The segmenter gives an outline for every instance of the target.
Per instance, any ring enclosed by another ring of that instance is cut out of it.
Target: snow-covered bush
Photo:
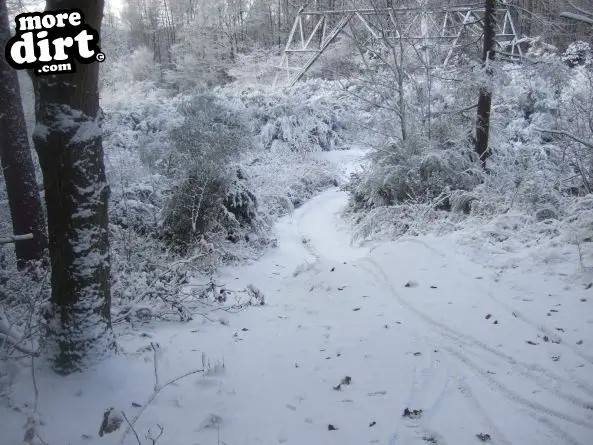
[[[109,61],[102,73],[101,82],[103,88],[114,88],[119,89],[123,86],[137,82],[158,82],[160,79],[160,68],[155,62],[153,52],[145,47],[140,47],[126,55],[122,56],[119,60],[113,62]]]
[[[562,196],[566,194],[568,184],[562,181],[570,177],[572,172],[568,163],[562,161],[562,155],[559,149],[552,145],[542,145],[532,142],[528,143],[510,142],[498,146],[489,162],[489,173],[483,177],[483,182],[471,192],[472,199],[471,208],[472,215],[487,217],[516,210],[535,215],[543,209],[547,209],[560,213],[561,209]]]
[[[244,163],[244,167],[251,177],[251,182],[259,197],[259,209],[268,221],[273,221],[280,217],[290,213],[316,194],[333,186],[337,185],[337,172],[333,171],[330,163],[318,157],[313,153],[298,153],[291,151],[288,147],[276,146],[269,150],[255,153]]]
[[[304,152],[327,151],[342,148],[345,142],[347,122],[354,119],[355,113],[347,108],[347,104],[340,103],[336,93],[328,90],[331,86],[318,81],[301,85],[298,89],[282,94],[275,91],[266,91],[251,89],[238,92],[231,88],[219,91],[226,105],[238,115],[244,116],[252,133],[256,136],[258,145],[268,150],[274,145],[285,146],[296,152]]]
[[[561,57],[562,61],[572,68],[576,66],[582,65],[586,66],[590,65],[593,61],[593,50],[590,44],[586,42],[581,41],[577,41],[570,44]]]
[[[125,89],[125,95],[118,89],[105,88],[102,97],[102,105],[105,115],[103,126],[106,154],[109,160],[112,153],[122,150],[131,153],[137,153],[146,168],[158,168],[163,171],[167,171],[169,154],[172,150],[169,131],[183,123],[183,116],[178,110],[185,97],[181,96],[174,96],[167,90],[157,87],[151,82],[134,82],[119,87]]]
[[[229,47],[223,43],[227,38],[224,34],[224,30],[210,23],[205,23],[207,16],[205,15],[182,25],[177,33],[178,41],[171,47],[170,52],[174,69],[167,70],[165,77],[167,84],[182,92],[190,91],[197,87],[211,87],[224,84],[234,80],[226,73],[235,56],[233,44]],[[214,4],[206,3],[204,8],[214,7]]]
[[[379,146],[372,151],[369,164],[355,174],[346,188],[350,193],[350,213],[357,227],[357,236],[362,239],[384,235],[390,236],[456,227],[458,218],[463,215],[473,218],[490,218],[511,212],[525,215],[524,224],[564,218],[570,196],[591,192],[593,159],[591,151],[585,147],[593,141],[593,132],[590,125],[593,107],[593,75],[589,66],[584,65],[569,69],[557,56],[545,55],[534,65],[494,64],[493,101],[490,135],[491,155],[485,172],[474,163],[470,136],[474,131],[474,123],[455,111],[476,100],[475,87],[481,83],[479,74],[470,76],[464,86],[443,83],[442,78],[456,76],[442,72],[433,78],[430,110],[432,114],[429,139],[426,132],[414,131],[407,141]],[[419,120],[412,110],[408,118],[410,128],[417,128]],[[414,103],[413,96],[406,94],[407,103]],[[421,84],[423,80],[415,77],[413,83]],[[378,110],[374,115],[380,117]]]
[[[5,246],[0,247],[0,363],[9,360],[19,360],[38,352],[42,346],[43,332],[43,325],[42,310],[49,297],[49,272],[46,264],[42,262],[31,264],[24,270],[17,270],[12,246]],[[2,372],[0,368],[0,397],[2,394]]]
[[[470,190],[479,183],[480,172],[469,150],[444,150],[425,152],[397,144],[392,144],[373,152],[370,157],[371,163],[361,171],[353,174],[350,182],[345,188],[351,192],[351,205],[358,210],[402,204],[409,202],[428,202],[442,194],[457,190]],[[440,203],[439,208],[447,209],[450,204],[447,198]]]
[[[242,150],[252,150],[251,141],[244,126],[238,119],[217,103],[214,97],[209,95],[199,95],[181,108],[185,119],[184,124],[172,131],[171,135],[176,151],[172,156],[176,178],[164,211],[162,233],[169,243],[182,251],[191,250],[193,245],[204,236],[214,233],[231,241],[238,241],[242,230],[256,231],[260,223],[257,208],[257,198],[252,190],[247,175],[236,163]]]
[[[265,88],[271,86],[276,78],[277,68],[280,65],[282,48],[276,46],[270,48],[255,46],[248,51],[248,52],[237,54],[233,65],[228,68],[227,72],[230,77],[234,79],[238,85],[248,85],[252,86],[257,85],[261,88]]]

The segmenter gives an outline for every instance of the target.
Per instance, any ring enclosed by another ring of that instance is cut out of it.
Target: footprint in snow
[[[206,429],[217,428],[223,423],[223,419],[220,415],[213,413],[211,413],[203,420],[200,426],[200,430]]]

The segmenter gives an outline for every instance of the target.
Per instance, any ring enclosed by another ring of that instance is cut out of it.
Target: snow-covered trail
[[[265,351],[264,370],[259,365],[245,383],[253,389],[251,401],[267,414],[266,431],[253,434],[252,443],[270,443],[276,440],[295,438],[301,443],[362,443],[409,444],[431,442],[446,444],[472,443],[480,432],[489,434],[494,443],[509,444],[588,444],[593,436],[593,382],[590,370],[592,358],[563,342],[556,329],[532,322],[497,298],[491,284],[480,268],[444,249],[451,247],[435,238],[432,245],[414,239],[380,245],[374,249],[350,247],[348,232],[340,225],[338,214],[345,203],[346,195],[333,189],[312,200],[295,213],[293,219],[279,223],[279,249],[263,262],[253,265],[246,275],[253,281],[258,274],[269,273],[264,288],[279,312],[271,331],[253,323],[260,334],[246,334],[241,345],[247,356],[236,359],[244,364],[255,351]],[[401,418],[404,408],[424,410],[420,419]],[[331,389],[347,374],[353,382],[339,391]],[[248,435],[257,419],[247,420],[242,432]],[[262,405],[255,401],[265,392],[270,399]],[[263,386],[255,385],[257,375],[266,376]],[[245,406],[237,409],[238,419],[245,415]],[[293,387],[292,396],[277,397]],[[283,409],[285,404],[297,407],[297,411]],[[327,432],[328,423],[340,430]],[[314,421],[307,427],[299,422]],[[562,356],[562,365],[553,360]]]
[[[588,445],[593,438],[593,357],[565,340],[554,324],[544,325],[505,303],[505,295],[514,291],[494,282],[491,271],[476,266],[452,249],[451,241],[436,238],[412,239],[362,248],[350,246],[348,230],[340,223],[339,213],[347,201],[345,193],[331,189],[312,200],[278,224],[278,247],[259,261],[240,270],[227,270],[223,283],[235,282],[237,288],[252,282],[264,291],[269,305],[230,317],[231,330],[221,338],[221,328],[205,325],[195,337],[196,347],[225,362],[224,371],[198,382],[200,391],[190,394],[181,389],[178,399],[183,412],[190,410],[200,422],[211,413],[222,422],[214,428],[194,428],[184,443],[269,444],[277,443],[356,445],[371,443],[390,445],[436,443],[442,445],[481,443],[476,434],[488,434],[493,444],[542,445],[573,444]],[[191,368],[183,334],[166,346]],[[186,416],[180,413],[173,431],[187,431]],[[405,408],[423,411],[417,418],[402,417]],[[152,419],[144,419],[146,427],[157,422],[160,414],[155,408]],[[347,375],[352,382],[336,388]],[[171,437],[164,443],[182,443]]]
[[[351,246],[349,233],[339,215],[348,197],[334,188],[319,195],[276,224],[278,246],[252,265],[224,271],[221,282],[233,289],[252,283],[264,292],[268,304],[235,314],[220,313],[223,324],[199,319],[185,325],[155,325],[143,335],[120,339],[126,354],[90,373],[60,381],[50,375],[38,375],[46,443],[52,444],[117,443],[120,433],[98,439],[91,425],[99,426],[103,411],[111,405],[133,416],[151,393],[154,377],[150,341],[160,344],[159,365],[161,382],[206,364],[206,375],[192,376],[164,389],[147,409],[136,426],[141,438],[149,428],[165,427],[159,445],[261,444],[366,445],[461,445],[481,442],[476,434],[487,434],[492,444],[535,445],[590,445],[593,440],[593,363],[593,316],[588,302],[558,279],[535,273],[519,283],[471,262],[452,238],[425,237],[363,247]],[[402,416],[405,409],[423,411],[417,415]],[[76,417],[77,423],[64,425],[63,418]],[[125,443],[138,443],[132,434]]]

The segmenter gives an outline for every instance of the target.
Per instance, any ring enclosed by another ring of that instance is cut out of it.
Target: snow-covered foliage
[[[496,426],[495,440],[517,443],[585,443],[592,425],[582,388],[592,388],[584,362],[592,361],[580,348],[590,331],[586,308],[590,278],[576,287],[568,278],[577,268],[590,274],[593,263],[593,126],[593,77],[590,45],[577,41],[562,55],[542,39],[530,39],[526,64],[492,63],[492,78],[477,63],[458,56],[447,69],[426,70],[413,50],[389,67],[376,56],[345,38],[337,40],[294,89],[272,88],[282,49],[275,36],[246,44],[254,36],[290,32],[290,23],[273,23],[295,2],[189,1],[151,2],[128,0],[142,20],[129,23],[136,45],[123,29],[107,29],[103,49],[110,55],[101,67],[102,126],[110,196],[111,311],[123,354],[102,367],[59,384],[35,362],[37,352],[43,351],[49,280],[44,266],[21,273],[11,266],[13,258],[0,256],[0,401],[0,417],[22,420],[22,407],[37,411],[37,388],[44,423],[30,414],[26,425],[27,443],[46,442],[36,432],[48,433],[47,443],[98,441],[94,422],[107,412],[125,429],[124,418],[112,405],[143,412],[166,385],[159,385],[159,370],[203,375],[185,386],[171,385],[169,397],[139,423],[133,416],[127,443],[179,443],[180,438],[208,443],[256,442],[351,443],[376,442],[378,437],[435,443],[462,443],[491,436],[462,428],[439,435],[406,424],[408,407],[399,425],[377,396],[401,407],[430,387],[444,390],[429,397],[453,411],[462,406],[476,425]],[[490,157],[484,170],[473,152],[475,109],[478,89],[487,84],[494,90]],[[486,406],[495,419],[474,408],[495,402],[474,397],[503,389],[515,411]],[[46,420],[57,407],[62,415],[77,414],[77,424],[55,427]],[[24,369],[41,375],[32,390],[12,386]],[[549,303],[571,314],[548,328],[544,327]],[[359,356],[367,359],[344,379],[338,361]],[[496,271],[468,260],[457,249],[461,246],[478,251],[477,260],[496,263]],[[366,147],[372,147],[358,169],[342,184],[343,174]],[[513,307],[536,299],[537,306],[528,319]],[[0,230],[10,234],[5,202],[0,201]],[[283,378],[261,379],[261,350],[270,360],[266,373]],[[288,410],[272,410],[273,423],[260,414],[284,399]],[[155,393],[144,406],[136,402],[138,395],[153,385]],[[420,238],[367,246],[363,242],[425,235]],[[319,378],[319,371],[336,372],[336,387]],[[388,367],[404,372],[404,379],[383,378]],[[361,420],[358,411],[366,399],[371,418]],[[187,323],[155,329],[154,320]],[[334,390],[352,393],[337,406]],[[236,314],[273,301],[265,311]],[[500,289],[502,272],[516,275]],[[286,385],[286,376],[305,383],[301,386]],[[7,427],[9,441],[23,432]],[[491,328],[507,333],[494,342]],[[349,243],[352,225],[360,246]],[[544,271],[559,274],[540,284]],[[518,290],[535,298],[516,301]],[[425,372],[417,373],[419,360],[426,360]],[[484,379],[465,379],[476,370]],[[317,416],[294,417],[308,409]],[[395,344],[397,356],[383,354]],[[193,414],[190,423],[178,408]],[[339,349],[320,348],[320,340]],[[460,426],[445,417],[448,428]],[[536,348],[535,339],[551,351]],[[254,410],[254,393],[261,402]]]
[[[570,44],[560,59],[569,66],[573,67],[581,65],[590,65],[593,61],[593,50],[588,42],[578,41]]]
[[[244,85],[258,86],[258,88],[263,89],[272,85],[276,76],[277,68],[280,64],[281,56],[281,48],[275,46],[270,48],[258,46],[255,46],[247,52],[236,55],[235,62],[228,68],[227,72],[230,77],[234,79],[237,84]]]
[[[338,83],[316,80],[289,91],[268,91],[252,87],[233,86],[217,91],[221,98],[236,115],[246,120],[249,130],[257,139],[256,143],[265,149],[270,149],[274,146],[283,146],[295,152],[309,152],[333,150],[343,148],[352,124],[356,119],[356,110],[351,108],[352,101],[342,101],[345,96]]]
[[[232,78],[227,74],[227,70],[230,66],[235,56],[232,42],[228,45],[224,30],[212,24],[207,23],[202,19],[198,18],[183,25],[180,30],[178,42],[173,45],[170,51],[173,64],[173,68],[166,71],[166,81],[180,90],[185,91],[191,90],[196,87],[210,87],[230,82]]]
[[[169,167],[176,179],[163,215],[163,235],[169,243],[185,251],[198,240],[211,233],[235,242],[247,235],[239,232],[247,230],[256,234],[263,225],[258,214],[257,199],[251,188],[248,177],[237,162],[241,152],[253,151],[252,143],[244,124],[226,109],[218,104],[213,96],[202,95],[193,98],[192,102],[184,104],[181,111],[185,118],[183,124],[170,133],[175,148],[170,160]]]
[[[135,296],[144,295],[144,300],[168,300],[180,290],[180,283],[168,266],[190,256],[191,261],[183,261],[174,268],[180,273],[210,274],[224,263],[254,258],[275,239],[268,228],[279,217],[292,211],[320,191],[337,184],[337,175],[328,162],[318,156],[321,151],[344,148],[352,136],[349,123],[355,120],[356,110],[351,103],[340,104],[339,98],[344,95],[336,84],[316,80],[287,95],[239,84],[208,91],[194,89],[179,93],[145,74],[148,58],[142,48],[132,55],[133,64],[127,58],[110,66],[109,77],[103,83],[102,99],[104,139],[108,179],[111,187],[110,210],[114,306],[133,304]],[[242,59],[244,64],[259,63],[257,55]]]
[[[359,209],[366,209],[408,202],[423,202],[427,200],[432,200],[443,193],[453,190],[472,190],[479,182],[480,173],[472,159],[472,153],[467,150],[452,150],[430,151],[419,153],[415,149],[400,148],[395,143],[375,151],[369,158],[370,162],[361,172],[353,174],[351,182],[346,188],[352,192],[353,205]],[[438,206],[446,209],[450,204],[446,200]]]
[[[519,67],[511,64],[497,64],[494,68],[494,99],[491,126],[491,155],[485,172],[476,164],[469,135],[472,125],[471,116],[459,120],[431,126],[440,130],[432,131],[431,138],[412,139],[413,143],[387,143],[373,150],[366,165],[354,175],[346,188],[351,192],[350,210],[359,229],[358,237],[366,239],[378,236],[398,236],[436,230],[450,230],[459,227],[460,215],[467,215],[473,218],[488,218],[509,212],[518,212],[529,216],[522,221],[528,226],[533,221],[564,218],[575,199],[574,197],[589,193],[593,163],[590,149],[585,145],[593,140],[593,131],[590,125],[593,100],[593,77],[590,67],[585,63],[569,68],[557,57],[544,56],[537,64]],[[475,99],[480,77],[478,72],[467,81],[466,89],[452,88],[451,83],[432,82],[432,111],[437,116],[444,111],[459,108]],[[452,137],[450,128],[465,125],[467,133]],[[450,100],[452,90],[459,94],[454,102]]]

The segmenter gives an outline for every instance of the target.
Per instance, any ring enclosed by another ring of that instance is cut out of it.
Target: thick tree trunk
[[[108,223],[108,188],[105,175],[101,132],[99,124],[98,63],[77,64],[76,73],[45,76],[35,78],[37,125],[33,136],[43,172],[48,219],[49,246],[51,262],[52,307],[49,314],[48,337],[55,369],[62,374],[80,370],[105,354],[115,346],[110,317],[110,281]],[[104,4],[104,0],[90,0],[82,3],[77,0],[47,0],[46,10],[77,8],[81,9],[88,24],[96,30],[100,30]]]
[[[4,57],[0,57],[0,154],[1,162],[11,214],[14,235],[34,234],[32,239],[17,241],[15,247],[17,266],[22,269],[30,261],[43,258],[47,242],[44,217],[35,172],[31,149],[28,138],[23,108],[21,100],[17,71],[11,68]],[[10,28],[6,4],[6,0],[0,0],[0,48],[4,49],[10,37]]]
[[[484,167],[489,154],[489,137],[492,94],[490,85],[483,85],[481,88],[478,103],[476,128],[475,149]],[[488,62],[494,59],[495,39],[495,22],[496,0],[485,0],[484,32],[483,55],[483,61],[486,72],[490,77],[491,71],[488,66]]]

